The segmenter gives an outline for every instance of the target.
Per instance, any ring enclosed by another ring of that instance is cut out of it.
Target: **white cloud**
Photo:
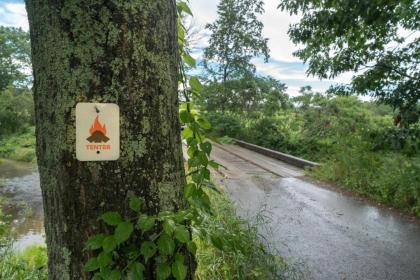
[[[307,77],[305,72],[306,68],[304,64],[291,54],[298,48],[291,41],[287,33],[290,24],[298,22],[299,16],[290,16],[287,12],[283,12],[276,8],[280,0],[265,0],[265,13],[260,18],[264,25],[263,36],[269,38],[269,44],[271,59],[266,65],[261,59],[254,59],[258,74],[269,75],[286,83],[289,88],[288,92],[294,95],[298,93],[300,86],[310,85],[316,90],[322,91],[326,89],[333,83],[348,83],[351,79],[352,73],[348,73],[341,75],[333,80],[320,80],[315,77]],[[209,33],[204,28],[206,24],[214,22],[217,17],[217,7],[219,0],[210,1],[208,0],[191,0],[191,8],[194,14],[193,25],[200,29],[202,29],[193,51],[193,56],[199,60],[202,60],[202,49],[208,45],[208,39]],[[20,27],[25,30],[29,29],[25,6],[23,2],[8,0],[4,1],[0,0],[0,25]]]
[[[12,13],[22,16],[25,16],[25,18],[27,14],[26,11],[25,4],[19,3],[6,3],[5,6],[6,9]]]
[[[7,26],[16,27],[20,27],[25,30],[29,30],[29,27],[25,5],[24,3],[20,3],[4,2],[5,3],[0,3],[0,25]]]
[[[264,25],[263,36],[269,38],[269,42],[268,44],[271,51],[271,57],[276,60],[287,61],[299,61],[299,59],[293,56],[293,52],[297,49],[296,45],[291,42],[287,33],[290,24],[298,22],[300,18],[297,16],[291,16],[286,12],[277,9],[279,2],[278,0],[265,0],[265,14],[260,18]]]

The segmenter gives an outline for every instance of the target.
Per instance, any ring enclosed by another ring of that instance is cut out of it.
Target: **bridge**
[[[274,250],[278,251],[284,257],[289,257],[298,262],[303,262],[307,269],[309,279],[377,279],[410,280],[420,279],[420,221],[399,214],[395,211],[376,205],[331,185],[316,181],[306,176],[303,169],[274,158],[237,145],[224,145],[213,143],[212,158],[226,167],[213,172],[216,183],[226,191],[237,207],[238,214],[251,221],[265,217],[260,233],[268,240]],[[269,151],[264,153],[271,155]]]

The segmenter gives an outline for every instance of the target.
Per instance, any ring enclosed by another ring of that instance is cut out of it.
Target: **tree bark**
[[[90,255],[82,249],[88,237],[104,230],[98,221],[98,216],[107,211],[117,211],[128,214],[128,195],[130,191],[141,197],[147,214],[155,214],[161,210],[177,210],[186,206],[182,191],[185,180],[179,132],[177,88],[178,68],[176,9],[175,0],[26,0],[30,28],[33,60],[34,92],[36,119],[37,153],[45,213],[45,224],[49,261],[49,279],[87,279],[90,275],[83,273],[83,266]],[[75,107],[78,102],[117,103],[120,108],[120,136],[121,148],[119,161],[79,162],[75,155]],[[148,266],[145,274],[148,279],[153,279],[153,267]]]

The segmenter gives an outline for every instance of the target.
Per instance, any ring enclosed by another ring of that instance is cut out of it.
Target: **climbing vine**
[[[94,273],[93,279],[144,279],[144,273],[146,265],[153,263],[155,268],[153,277],[157,279],[172,279],[181,280],[187,277],[188,270],[185,260],[186,253],[195,254],[196,246],[192,239],[193,231],[201,237],[205,237],[205,231],[200,228],[201,221],[210,213],[210,201],[203,188],[210,185],[210,172],[209,167],[217,168],[218,164],[209,158],[213,145],[205,138],[205,131],[210,128],[210,123],[193,108],[193,100],[200,97],[202,86],[198,78],[194,76],[188,77],[186,73],[186,68],[196,67],[196,62],[187,51],[185,47],[185,38],[186,30],[182,22],[182,17],[186,15],[193,16],[186,1],[177,1],[178,44],[181,59],[179,65],[179,84],[183,102],[180,107],[180,119],[183,125],[182,138],[187,148],[188,157],[187,164],[187,183],[184,189],[185,198],[189,204],[189,209],[174,212],[164,211],[154,216],[148,215],[142,212],[141,200],[133,195],[129,196],[129,206],[134,214],[126,219],[116,212],[105,212],[99,219],[110,228],[111,234],[98,234],[90,237],[86,243],[86,250],[92,251],[94,256],[89,259],[85,265],[85,271]],[[221,243],[216,240],[217,244]]]

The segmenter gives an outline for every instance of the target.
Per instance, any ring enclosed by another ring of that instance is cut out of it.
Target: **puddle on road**
[[[3,212],[12,219],[12,229],[16,239],[14,247],[19,250],[31,245],[38,244],[44,244],[45,240],[44,235],[42,198],[39,181],[39,176],[35,165],[30,163],[24,163],[8,160],[0,159],[0,197],[6,198],[3,207]]]

